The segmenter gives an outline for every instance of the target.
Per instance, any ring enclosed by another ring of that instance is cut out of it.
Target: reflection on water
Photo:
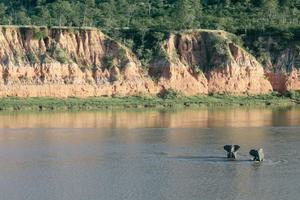
[[[32,127],[47,128],[60,128],[64,127],[83,128],[133,128],[156,127],[176,128],[201,127],[251,127],[270,126],[297,125],[300,121],[300,107],[292,107],[279,109],[271,108],[244,108],[210,109],[181,110],[177,111],[146,111],[142,112],[126,111],[84,112],[45,113],[44,112],[38,113],[4,113],[0,114],[0,128],[28,128]]]
[[[177,200],[220,199],[225,200],[240,199],[247,200],[258,199],[273,200],[280,199],[298,200],[300,184],[300,108],[276,109],[235,109],[217,110],[184,110],[173,112],[148,111],[144,112],[95,112],[61,113],[28,113],[0,114],[0,199],[19,200],[61,200],[87,199],[96,200]],[[239,152],[237,161],[229,161],[225,158],[226,154],[223,148],[223,144],[238,144],[242,147]],[[254,163],[250,161],[249,149],[263,147],[265,151],[266,161],[262,163]]]

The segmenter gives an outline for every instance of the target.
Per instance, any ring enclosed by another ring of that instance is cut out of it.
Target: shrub
[[[174,99],[182,97],[183,95],[181,92],[173,89],[168,89],[164,91],[160,96],[161,98],[166,99]]]
[[[40,28],[34,28],[33,31],[33,39],[37,40],[41,40],[47,37],[47,34],[45,29],[44,31],[39,29]]]
[[[211,38],[210,36],[211,45],[213,49],[213,50],[212,54],[216,55],[217,59],[212,60],[210,55],[208,58],[209,58],[207,63],[209,64],[208,69],[215,67],[225,67],[227,63],[227,62],[230,58],[230,51],[228,46],[229,40],[217,34],[212,34]]]
[[[224,38],[223,38],[220,36],[213,34],[213,37],[212,35],[211,40],[212,46],[217,53],[218,54],[224,56],[229,57],[228,46],[228,41]]]
[[[240,46],[241,47],[245,46],[244,45],[243,40],[238,36],[233,34],[229,34],[228,36],[231,41],[236,44]]]
[[[153,56],[152,55],[153,52],[149,49],[146,49],[143,51],[143,55],[140,59],[143,66],[148,66]]]
[[[203,73],[201,67],[200,66],[196,64],[197,65],[192,65],[192,69],[194,73],[198,74]]]
[[[114,63],[114,55],[112,54],[108,54],[103,58],[104,68],[105,68],[109,70],[113,67]]]
[[[295,100],[300,100],[300,91],[289,91],[285,93],[285,96]]]
[[[127,56],[126,54],[126,50],[124,48],[120,48],[118,53],[118,57],[122,60],[125,60]]]
[[[134,41],[131,39],[124,39],[123,42],[125,45],[126,46],[131,49],[133,49],[134,45]]]
[[[59,48],[57,48],[54,50],[53,57],[53,58],[57,60],[59,62],[63,64],[65,64],[69,62],[69,61],[68,57],[66,53],[63,49]]]
[[[270,53],[265,51],[260,52],[260,56],[259,54],[258,60],[261,64],[266,65],[267,64],[269,59],[270,59]]]

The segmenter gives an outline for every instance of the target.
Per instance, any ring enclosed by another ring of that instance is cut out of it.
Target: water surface
[[[300,136],[300,108],[267,109],[263,108],[231,108],[229,109],[213,109],[166,111],[137,111],[46,113],[20,113],[0,114],[0,199],[6,200],[51,200],[55,199],[72,200],[80,199],[121,200],[153,200],[164,199],[169,200],[224,199],[228,200],[237,199],[249,200],[256,199],[299,199],[300,191]],[[227,161],[224,157],[223,145],[232,143],[241,145],[238,161]],[[248,153],[250,148],[264,147],[265,151],[266,161],[260,164],[251,162]]]

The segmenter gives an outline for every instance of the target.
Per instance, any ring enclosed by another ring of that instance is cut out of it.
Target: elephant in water
[[[260,162],[264,160],[264,153],[262,148],[261,148],[257,150],[254,149],[250,150],[249,154],[252,156],[253,156],[253,161],[255,161]]]
[[[224,149],[227,153],[227,158],[234,159],[238,158],[237,157],[237,152],[240,148],[240,146],[238,145],[226,145],[225,144]]]

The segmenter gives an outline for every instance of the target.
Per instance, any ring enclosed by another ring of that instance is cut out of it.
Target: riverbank
[[[63,99],[55,98],[20,98],[12,97],[2,98],[0,101],[0,111],[39,111],[62,110],[68,111],[91,110],[124,109],[142,109],[147,108],[162,109],[166,108],[205,107],[241,106],[290,106],[300,104],[300,97],[299,93],[290,93],[286,95],[281,95],[277,93],[273,93],[268,95],[246,96],[213,95],[211,96],[198,96],[186,97],[173,92],[161,97],[151,96],[114,97],[102,97],[78,98],[72,97]]]

